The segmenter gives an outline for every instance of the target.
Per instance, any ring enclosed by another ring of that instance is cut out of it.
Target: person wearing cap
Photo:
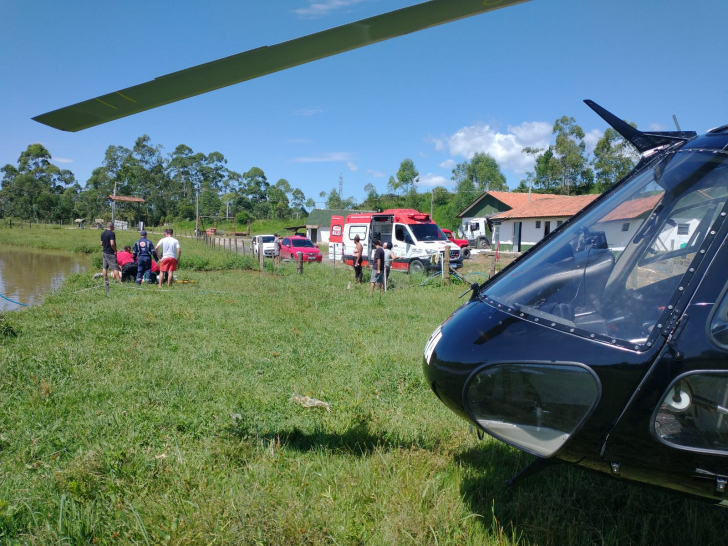
[[[161,273],[159,276],[159,287],[161,288],[164,278],[164,273],[167,272],[167,285],[171,286],[173,279],[173,272],[177,270],[178,263],[181,256],[181,248],[178,240],[173,237],[173,228],[168,228],[164,230],[164,238],[160,240],[155,249],[158,253],[161,248],[161,260],[159,263]]]
[[[155,248],[152,242],[147,237],[147,230],[142,230],[140,234],[141,238],[135,242],[132,253],[133,254],[133,258],[137,263],[136,284],[141,284],[146,272],[152,269],[152,258],[158,261],[158,256]]]
[[[281,241],[279,236],[276,232],[274,235],[274,263],[277,267],[280,263],[280,259]]]
[[[108,285],[107,271],[111,270],[113,278],[121,284],[121,272],[116,258],[117,250],[113,222],[109,222],[105,231],[102,231],[100,245],[102,247],[103,273],[104,282]]]

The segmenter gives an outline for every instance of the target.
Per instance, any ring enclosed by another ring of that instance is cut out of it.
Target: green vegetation
[[[553,468],[508,491],[503,482],[529,463],[529,457],[494,440],[481,441],[431,393],[421,373],[422,349],[429,334],[461,301],[462,285],[417,287],[418,279],[395,274],[393,292],[368,298],[368,286],[347,286],[353,275],[347,268],[313,264],[298,276],[292,263],[275,272],[231,271],[179,273],[194,283],[173,285],[171,292],[150,286],[112,285],[109,297],[90,274],[73,276],[40,306],[0,316],[0,538],[8,543],[134,543],[335,544],[724,544],[726,511],[566,467]],[[59,240],[55,248],[94,243],[99,231],[37,230]],[[296,394],[330,403],[331,409],[303,407],[291,399]],[[194,241],[183,241],[183,267]],[[228,253],[201,248],[200,255]]]
[[[282,177],[273,185],[263,170],[254,166],[242,174],[230,168],[226,159],[220,152],[200,153],[181,143],[165,157],[162,145],[153,144],[150,135],[141,135],[131,147],[109,145],[84,187],[78,183],[73,172],[53,166],[50,151],[40,144],[32,144],[17,158],[17,165],[7,164],[1,168],[0,219],[69,224],[75,219],[111,219],[110,195],[143,198],[145,203],[118,202],[114,218],[136,224],[143,220],[147,225],[172,224],[193,230],[198,210],[205,228],[217,222],[218,228],[232,231],[232,217],[237,219],[237,231],[245,231],[248,219],[271,222],[263,227],[253,225],[253,233],[279,231],[283,226],[300,225],[311,210],[317,206],[332,209],[384,210],[388,208],[409,208],[425,211],[433,210],[433,217],[440,226],[456,230],[460,222],[456,216],[483,191],[508,191],[506,180],[496,159],[479,151],[452,169],[453,192],[441,185],[429,188],[440,176],[421,178],[412,158],[403,159],[395,176],[390,176],[384,194],[371,183],[365,184],[366,199],[360,204],[356,198],[341,196],[337,188],[319,191],[318,202]],[[631,169],[638,157],[620,135],[609,128],[591,153],[587,150],[584,132],[573,117],[562,116],[552,125],[555,143],[545,148],[524,148],[521,153],[531,156],[534,168],[514,191],[528,191],[578,195],[605,191]]]

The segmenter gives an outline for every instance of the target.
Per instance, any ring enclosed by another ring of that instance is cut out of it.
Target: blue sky
[[[64,2],[41,0],[31,3],[7,0],[2,9],[5,22],[0,42],[0,165],[14,164],[28,144],[42,142],[60,167],[72,170],[83,186],[110,144],[131,147],[136,137],[146,133],[169,154],[182,142],[198,152],[220,151],[228,160],[228,167],[242,173],[254,166],[262,168],[272,184],[282,177],[320,202],[319,191],[335,188],[342,173],[345,197],[365,198],[364,186],[372,182],[381,193],[403,159],[412,158],[421,175],[421,192],[436,184],[451,187],[451,167],[480,151],[496,157],[513,189],[532,165],[520,150],[525,146],[546,147],[552,140],[552,122],[563,115],[573,116],[594,144],[607,126],[581,100],[589,98],[642,129],[674,130],[673,113],[683,129],[701,132],[728,122],[728,72],[724,58],[728,2],[721,0],[678,1],[674,0],[535,0],[336,56],[75,133],[65,133],[37,124],[30,117],[182,69],[260,46],[269,45],[417,3],[410,0],[370,0],[186,1]]]

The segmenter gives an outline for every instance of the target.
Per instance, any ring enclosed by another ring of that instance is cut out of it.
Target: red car
[[[458,239],[454,238],[451,230],[445,229],[440,230],[445,234],[449,241],[457,245],[462,249],[463,258],[466,259],[470,257],[470,251],[468,247],[469,245],[468,241],[464,239]]]
[[[309,238],[302,236],[294,235],[282,239],[281,244],[281,259],[289,259],[297,260],[297,253],[303,253],[303,257],[304,261],[313,262],[321,262],[323,257],[320,251],[312,242]]]

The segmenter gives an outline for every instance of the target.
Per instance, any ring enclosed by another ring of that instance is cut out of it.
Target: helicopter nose
[[[542,335],[562,335],[503,313],[482,302],[472,302],[460,309],[432,334],[425,348],[423,367],[425,376],[433,391],[444,404],[457,414],[500,440],[539,457],[548,457],[555,454],[583,424],[598,404],[601,394],[601,384],[593,370],[584,364],[547,358],[541,346],[546,342]]]

